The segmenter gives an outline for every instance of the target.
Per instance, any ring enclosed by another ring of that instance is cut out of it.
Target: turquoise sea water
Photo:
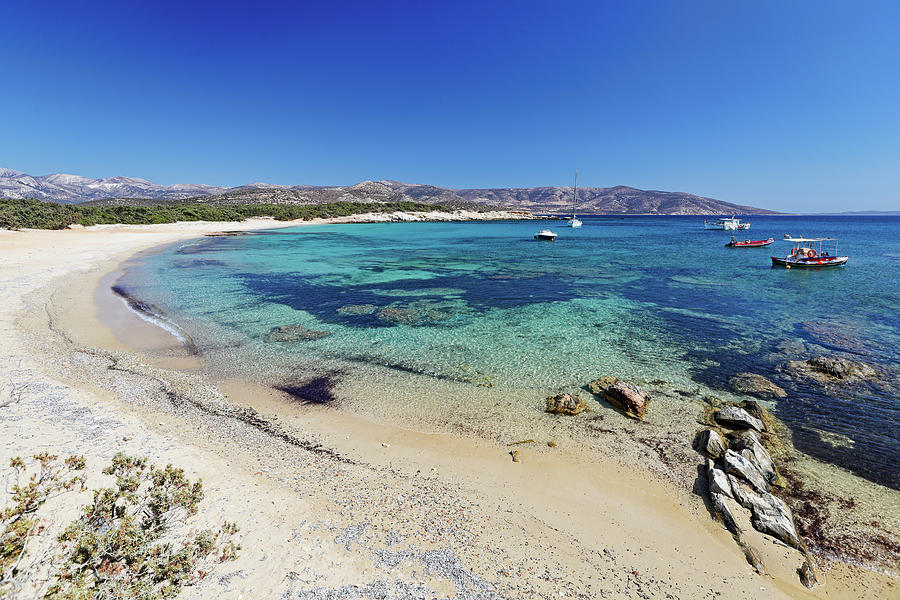
[[[796,447],[816,457],[842,465],[871,480],[900,490],[900,400],[897,379],[900,351],[900,217],[754,217],[751,231],[737,232],[738,239],[777,239],[770,248],[732,249],[724,247],[732,232],[703,230],[701,217],[585,217],[582,229],[569,229],[560,222],[357,224],[280,229],[256,235],[206,238],[173,246],[140,259],[121,282],[131,294],[156,304],[185,326],[201,350],[210,355],[228,347],[232,367],[281,384],[324,362],[353,369],[370,365],[410,374],[427,394],[429,381],[456,381],[481,389],[534,389],[536,394],[577,387],[603,374],[674,382],[683,389],[727,393],[729,377],[746,370],[767,376],[787,390],[789,397],[776,403],[776,414],[792,428]],[[828,353],[838,353],[876,366],[885,376],[876,383],[822,387],[782,375],[776,367],[787,360],[801,360]],[[772,268],[769,256],[788,252],[782,234],[839,237],[839,251],[852,257],[844,268],[803,271]],[[299,325],[330,335],[304,341],[267,343],[263,340],[272,327]],[[555,243],[533,241],[532,234],[547,226],[560,234]]]

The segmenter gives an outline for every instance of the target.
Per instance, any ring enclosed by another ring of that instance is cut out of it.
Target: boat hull
[[[776,257],[771,257],[773,267],[800,268],[818,268],[842,266],[849,260],[849,256],[837,257],[825,257],[819,256],[812,258],[800,259]]]
[[[556,237],[557,236],[548,236],[536,234],[535,236],[534,234],[534,239],[540,241],[555,241]]]
[[[748,240],[741,242],[729,242],[725,244],[726,247],[737,248],[742,248],[765,247],[770,245],[775,242],[773,238],[770,238],[766,240],[758,240],[754,241]]]
[[[725,230],[729,231],[742,230],[746,230],[750,229],[751,223],[744,223],[736,225],[730,224],[723,225],[721,224],[704,222],[704,228],[708,230]]]

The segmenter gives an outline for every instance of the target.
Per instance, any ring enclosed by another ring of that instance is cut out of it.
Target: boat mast
[[[573,206],[572,217],[574,220],[576,215],[577,193],[577,168],[575,174],[575,178],[573,192]]]

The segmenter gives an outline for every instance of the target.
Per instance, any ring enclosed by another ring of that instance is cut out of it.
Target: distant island
[[[830,213],[821,213],[822,216],[900,216],[900,211],[886,211],[871,210],[867,211],[850,211]]]
[[[114,205],[138,205],[185,202],[223,205],[270,204],[314,205],[337,202],[398,203],[408,202],[471,210],[486,209],[522,210],[543,214],[566,213],[571,210],[572,187],[453,189],[388,180],[366,181],[349,186],[287,186],[257,183],[231,188],[194,184],[159,185],[143,179],[124,177],[97,179],[65,174],[34,176],[10,169],[0,168],[0,198],[31,198],[67,204]],[[579,188],[578,214],[718,215],[723,214],[758,215],[780,213],[757,207],[740,205],[682,192],[642,190],[624,185],[604,188],[589,187]]]

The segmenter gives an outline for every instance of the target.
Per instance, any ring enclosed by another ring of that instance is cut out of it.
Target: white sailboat
[[[581,227],[583,223],[577,218],[575,213],[576,209],[577,199],[577,169],[575,175],[575,181],[573,191],[573,206],[572,217],[567,220],[567,227]]]

